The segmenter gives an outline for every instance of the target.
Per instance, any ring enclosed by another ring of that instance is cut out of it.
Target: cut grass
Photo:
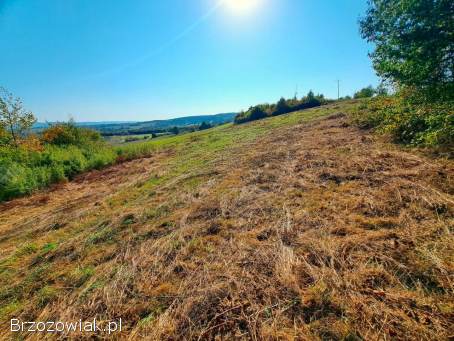
[[[451,161],[427,159],[376,141],[366,133],[350,127],[343,115],[354,108],[357,102],[349,102],[271,118],[239,126],[225,125],[210,130],[122,146],[126,159],[147,150],[152,157],[128,162],[88,174],[49,193],[46,201],[37,200],[42,194],[12,202],[0,212],[0,323],[7,323],[10,318],[78,320],[98,316],[107,320],[122,317],[124,332],[118,338],[181,339],[245,338],[250,339],[449,339],[453,301],[452,271],[453,165]],[[1,330],[2,337],[10,338],[7,330]],[[327,114],[337,114],[321,120]]]

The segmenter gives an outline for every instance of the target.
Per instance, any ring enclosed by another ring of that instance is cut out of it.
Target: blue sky
[[[298,84],[300,96],[312,89],[329,97],[337,97],[337,79],[341,79],[341,95],[351,94],[357,89],[378,82],[367,54],[372,48],[361,39],[358,32],[358,18],[365,12],[366,0],[321,1],[317,0],[243,0],[257,3],[246,10],[236,10],[232,4],[211,0],[39,0],[0,0],[0,84],[22,98],[28,109],[33,111],[41,121],[67,120],[70,115],[79,121],[148,120],[190,115],[237,111],[262,102],[274,102],[282,96],[292,97]]]

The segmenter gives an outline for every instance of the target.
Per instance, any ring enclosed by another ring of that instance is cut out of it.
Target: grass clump
[[[39,290],[37,296],[38,305],[42,308],[56,299],[58,295],[58,291],[54,288],[50,286],[45,286]]]
[[[70,283],[75,287],[80,287],[84,284],[92,277],[95,272],[94,268],[92,266],[89,266],[85,267],[79,267],[72,272],[69,277]]]

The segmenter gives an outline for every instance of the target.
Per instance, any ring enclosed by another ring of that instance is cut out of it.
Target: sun
[[[259,6],[262,0],[225,0],[224,3],[227,8],[228,9],[232,12],[239,14],[244,14],[249,12],[253,10]]]

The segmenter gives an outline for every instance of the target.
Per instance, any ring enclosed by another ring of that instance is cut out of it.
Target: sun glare
[[[236,13],[237,14],[244,14],[249,12],[253,10],[259,6],[262,0],[225,0],[224,3],[227,8],[232,12]]]

